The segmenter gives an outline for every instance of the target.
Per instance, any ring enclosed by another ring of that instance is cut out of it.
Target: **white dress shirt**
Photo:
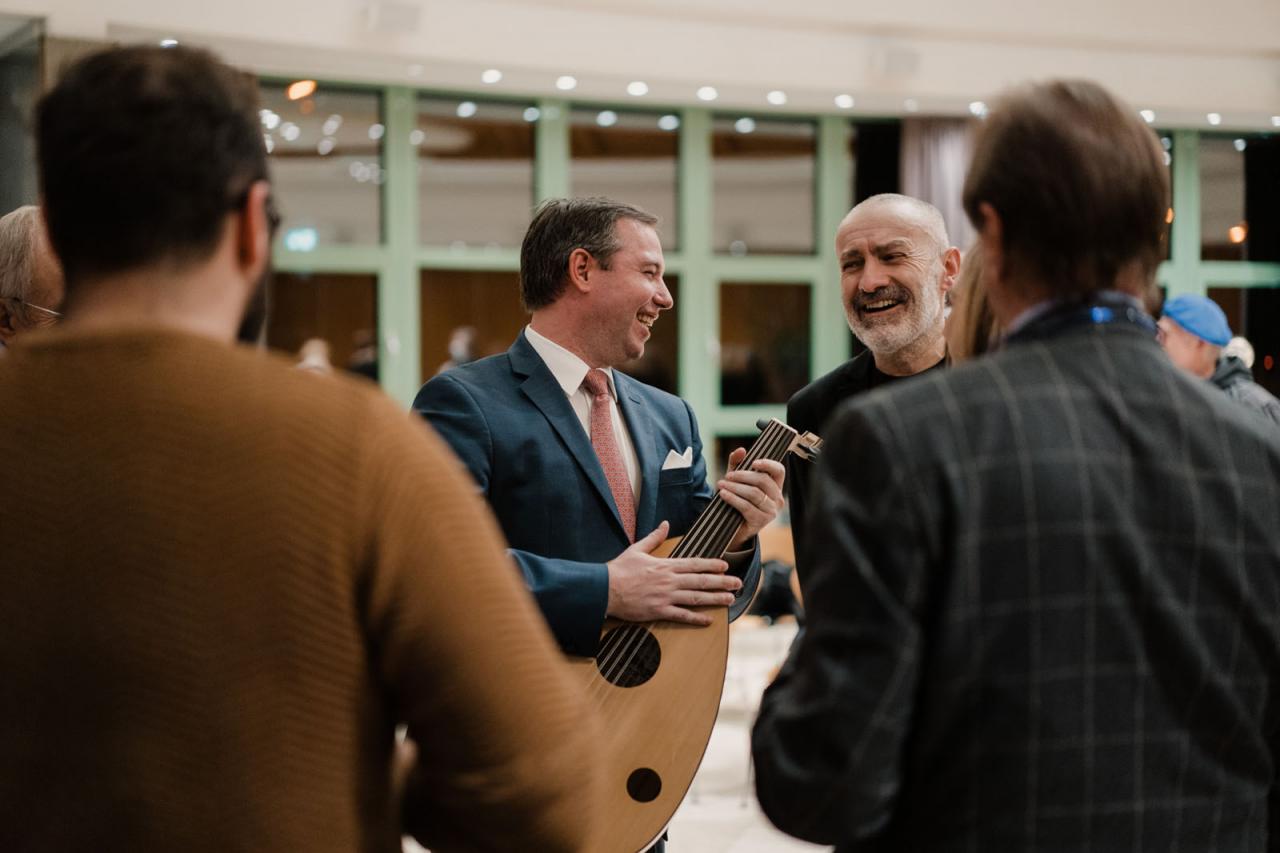
[[[566,395],[589,440],[592,396],[581,384],[591,368],[576,355],[533,329],[530,324],[525,329],[526,338],[550,370]],[[611,368],[603,368],[608,378],[610,415],[615,439],[622,455],[636,504],[638,507],[642,480],[637,455],[624,419],[617,405],[617,393]],[[648,531],[637,531],[637,536],[644,536]]]

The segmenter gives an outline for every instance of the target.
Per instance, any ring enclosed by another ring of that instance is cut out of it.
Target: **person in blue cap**
[[[1181,295],[1165,301],[1162,316],[1158,323],[1160,341],[1174,364],[1191,374],[1208,380],[1238,402],[1261,413],[1280,426],[1280,400],[1253,381],[1249,368],[1238,356],[1223,354],[1223,349],[1231,339],[1231,331],[1224,312],[1214,301],[1202,295]]]

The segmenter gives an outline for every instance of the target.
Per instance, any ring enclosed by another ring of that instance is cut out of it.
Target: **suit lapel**
[[[650,415],[643,402],[635,381],[615,369],[613,373],[615,386],[618,394],[618,403],[632,439],[642,480],[636,512],[636,538],[647,535],[656,525],[659,465],[657,439]]]
[[[525,377],[520,387],[522,392],[541,412],[575,460],[585,476],[609,508],[617,528],[625,535],[625,530],[599,460],[581,423],[572,408],[562,388],[522,331],[517,340],[507,352],[515,375]]]

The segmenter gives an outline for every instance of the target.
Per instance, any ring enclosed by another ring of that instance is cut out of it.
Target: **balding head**
[[[56,311],[61,302],[64,290],[61,269],[48,244],[37,206],[23,206],[0,218],[0,341],[6,342],[23,331],[49,324],[57,318]]]
[[[873,215],[881,218],[892,217],[906,226],[918,229],[932,240],[939,253],[945,251],[950,245],[943,216],[934,205],[919,199],[894,193],[885,193],[869,197],[854,207],[841,222],[840,231],[849,221]]]

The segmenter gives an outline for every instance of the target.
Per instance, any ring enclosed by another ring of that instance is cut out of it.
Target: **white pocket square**
[[[685,448],[684,453],[677,453],[674,449],[669,451],[667,456],[662,466],[663,471],[672,469],[689,468],[692,464],[692,446]]]

